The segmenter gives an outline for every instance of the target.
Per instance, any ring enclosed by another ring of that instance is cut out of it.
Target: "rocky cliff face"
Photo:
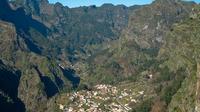
[[[55,55],[59,55],[59,49],[64,48],[69,54],[76,49],[75,45],[81,46],[90,44],[90,42],[82,42],[88,39],[80,39],[79,35],[85,35],[84,38],[88,38],[92,40],[98,35],[105,35],[103,39],[108,38],[108,40],[114,38],[118,37],[115,35],[120,35],[120,31],[126,26],[128,17],[128,8],[124,6],[120,6],[116,7],[111,5],[105,5],[100,8],[92,7],[88,7],[73,9],[66,8],[59,4],[52,5],[45,1],[11,1],[10,5],[7,0],[2,0],[1,3],[0,20],[1,18],[0,27],[0,31],[1,43],[0,41],[1,51],[0,58],[5,64],[10,66],[19,70],[21,74],[20,75],[17,86],[15,91],[16,95],[12,96],[8,93],[8,98],[10,97],[14,99],[20,99],[22,106],[23,111],[33,111],[39,111],[43,112],[48,110],[53,111],[54,109],[53,97],[57,95],[59,92],[64,91],[71,89],[73,85],[69,81],[68,76],[67,78],[68,73],[63,72],[63,66],[58,63],[57,59],[54,59],[49,56]],[[73,31],[72,34],[76,36],[68,35],[68,38],[65,33],[69,31]],[[98,39],[93,42],[101,43],[102,39]],[[95,17],[96,15],[99,20],[90,18],[87,20],[88,17]],[[2,72],[2,80],[6,80],[3,76],[7,74]],[[46,53],[48,50],[52,50],[52,54]],[[113,34],[111,35],[107,33],[109,29]],[[2,90],[9,88],[3,85]],[[121,13],[126,14],[122,16],[124,17],[119,17]],[[71,29],[71,25],[75,26],[75,29]],[[106,31],[101,31],[105,28],[109,28]],[[79,42],[83,44],[75,44],[75,42]],[[89,31],[93,29],[96,33]],[[98,23],[98,25],[94,25],[94,23]],[[80,18],[83,21],[79,22]],[[53,41],[58,40],[57,43]],[[2,100],[5,99],[3,95]],[[53,51],[54,47],[56,52]],[[45,21],[47,20],[53,20],[51,21]],[[115,24],[114,21],[118,21]],[[73,60],[74,53],[72,58]],[[68,61],[68,57],[63,57],[67,58]],[[82,32],[79,34],[77,33]],[[67,40],[68,42],[64,41]]]
[[[200,52],[198,48],[199,44],[199,26],[198,28],[199,23],[199,19],[200,18],[196,17],[195,18],[191,17],[189,20],[189,18],[179,24],[174,26],[173,31],[169,32],[166,41],[164,45],[160,50],[159,57],[162,57],[165,61],[163,65],[168,67],[171,71],[177,72],[179,68],[185,69],[186,73],[186,76],[183,81],[178,91],[173,96],[168,108],[170,112],[177,111],[181,111],[185,112],[190,111],[195,111],[195,108],[198,107],[198,92],[199,94],[198,85],[199,81],[198,83],[199,59],[199,52]],[[193,10],[195,15],[199,13],[199,7],[195,7]],[[163,58],[166,57],[165,59]]]
[[[57,111],[57,98],[59,98],[61,93],[65,93],[75,88],[84,92],[82,89],[91,90],[91,86],[102,83],[111,84],[115,84],[119,87],[129,87],[133,92],[139,89],[145,89],[151,91],[139,91],[141,95],[145,94],[148,97],[137,97],[140,100],[138,104],[130,104],[132,110],[138,112],[149,111],[156,112],[171,111],[181,111],[186,112],[198,109],[199,101],[195,99],[199,98],[198,89],[198,82],[197,78],[199,69],[198,65],[199,61],[199,9],[195,3],[191,2],[185,2],[178,0],[155,0],[151,5],[127,7],[122,5],[114,6],[111,4],[105,4],[100,7],[92,6],[88,7],[70,8],[63,6],[59,3],[53,4],[49,4],[47,0],[12,0],[9,2],[6,0],[1,0],[0,3],[0,84],[0,99],[3,106],[0,111],[13,111],[8,109],[16,109],[16,111],[29,111],[34,112]],[[14,82],[9,85],[8,82]]]
[[[102,43],[107,43],[113,40],[118,39],[121,34],[121,32],[128,24],[129,13],[140,6],[137,6],[129,8],[125,6],[121,5],[117,6],[113,6],[112,4],[104,4],[103,6],[99,7],[94,6],[74,8],[70,9],[61,5],[60,3],[53,4],[49,4],[48,1],[44,0],[39,1],[37,0],[14,0],[12,3],[14,7],[20,7],[20,6],[24,7],[25,12],[30,15],[37,20],[41,21],[44,24],[50,29],[50,33],[49,31],[48,36],[52,43],[49,48],[49,43],[44,44],[43,48],[45,53],[49,55],[67,59],[72,62],[76,61],[78,59],[84,59],[88,57],[88,55],[94,54],[94,52],[101,50],[103,46],[102,47]],[[41,39],[35,38],[33,35],[33,40],[39,43]]]
[[[107,76],[115,77],[114,74],[120,77],[127,77],[138,74],[140,72],[147,69],[154,64],[154,60],[158,53],[160,46],[162,45],[168,31],[172,30],[172,26],[183,20],[188,17],[192,9],[195,4],[191,2],[172,1],[158,0],[149,5],[144,6],[132,12],[129,18],[129,23],[127,28],[123,31],[121,36],[119,40],[112,43],[111,47],[92,57],[89,58],[92,63],[93,70],[91,68],[91,74],[95,74],[93,72],[97,74],[108,74]]]
[[[5,11],[3,15],[0,16],[1,20],[0,25],[1,32],[0,33],[1,40],[0,44],[1,48],[1,53],[0,55],[1,59],[5,64],[17,69],[20,71],[20,77],[18,77],[18,84],[9,85],[14,86],[16,95],[14,96],[10,95],[9,93],[5,92],[8,96],[14,99],[14,105],[17,98],[21,99],[25,106],[24,110],[31,111],[42,111],[42,112],[47,110],[48,103],[50,98],[54,96],[62,90],[70,89],[72,87],[68,80],[64,77],[64,73],[61,70],[59,66],[55,61],[44,56],[41,56],[39,52],[36,52],[35,47],[39,47],[31,40],[31,37],[27,30],[30,28],[36,29],[35,30],[42,35],[43,35],[40,29],[40,25],[45,26],[39,22],[33,19],[25,14],[18,10],[11,9],[6,0],[1,2],[6,4],[6,8],[2,7],[1,11]],[[5,78],[11,78],[12,81],[11,76],[8,76],[7,72],[1,72],[1,76],[2,80],[8,80]],[[5,90],[9,89],[9,86],[4,86],[0,89]],[[27,22],[22,24],[22,19],[27,20]],[[4,70],[9,69],[5,67]],[[12,16],[8,14],[13,14]]]
[[[109,48],[89,59],[91,67],[90,71],[91,78],[90,80],[102,83],[101,82],[112,84],[119,83],[123,80],[139,83],[142,74],[146,74],[147,79],[143,79],[148,81],[148,74],[153,74],[153,82],[144,81],[150,84],[154,84],[150,87],[153,88],[156,95],[151,101],[147,100],[137,108],[134,108],[135,111],[150,111],[155,112],[168,111],[172,112],[177,111],[181,111],[185,112],[190,111],[194,111],[195,107],[196,89],[196,66],[198,62],[195,57],[200,53],[196,48],[198,46],[199,34],[195,34],[198,32],[198,15],[197,17],[198,11],[193,12],[196,4],[189,2],[175,1],[171,0],[167,1],[163,0],[158,0],[151,4],[135,10],[129,20],[129,24],[127,29],[123,31],[122,36],[117,42],[113,42],[112,47]],[[91,76],[98,77],[97,80]],[[189,18],[191,15],[191,21]],[[164,52],[164,55],[160,55]]]
[[[185,2],[173,0],[156,0],[158,1],[154,1],[151,5],[147,6],[144,7],[134,12],[130,18],[129,26],[128,27],[125,33],[125,37],[129,38],[134,40],[139,47],[144,48],[150,48],[158,46],[163,40],[167,31],[169,31],[172,25],[180,22],[188,16],[192,9],[192,8],[195,4],[191,2]]]

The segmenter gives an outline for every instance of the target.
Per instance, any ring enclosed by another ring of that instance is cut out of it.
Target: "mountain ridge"
[[[122,93],[126,92],[123,87],[131,88],[133,92],[138,92],[138,96],[130,96],[136,98],[130,102],[123,98],[117,98],[117,102],[121,103],[135,112],[143,112],[184,111],[182,112],[193,111],[198,105],[198,101],[194,100],[199,96],[195,94],[195,87],[199,84],[196,78],[198,74],[198,58],[199,50],[197,49],[199,40],[198,27],[191,27],[199,24],[199,9],[197,4],[190,2],[186,2],[174,0],[157,0],[151,4],[142,6],[127,7],[123,6],[104,5],[100,7],[93,6],[89,7],[69,8],[58,3],[54,5],[45,0],[16,0],[8,2],[7,0],[1,0],[0,3],[0,61],[0,80],[5,80],[20,73],[20,77],[17,78],[17,84],[11,84],[11,88],[15,88],[14,95],[10,94],[9,87],[3,85],[0,89],[0,96],[3,101],[10,98],[15,102],[19,102],[22,111],[41,112],[50,111],[61,111],[58,106],[60,102],[64,103],[68,106],[73,104],[74,100],[68,105],[68,100],[64,101],[62,99],[71,99],[70,94],[74,94],[95,92],[95,88],[99,86],[104,88],[105,84],[109,84],[108,88],[114,89],[116,84],[117,90]],[[111,99],[102,103],[106,105],[116,101]],[[9,106],[11,102],[4,102]],[[19,106],[15,103],[10,106]],[[180,105],[180,100],[184,105]],[[2,71],[8,71],[7,73],[1,72]]]

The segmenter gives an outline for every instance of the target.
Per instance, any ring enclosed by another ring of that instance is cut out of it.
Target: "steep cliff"
[[[119,40],[112,42],[108,48],[101,52],[95,55],[90,57],[89,60],[91,67],[91,75],[97,74],[97,77],[102,77],[102,75],[106,74],[105,78],[112,77],[112,79],[118,78],[121,79],[131,77],[136,75],[141,72],[150,68],[150,66],[154,65],[155,59],[162,44],[165,39],[167,32],[171,30],[173,24],[176,24],[188,17],[192,9],[196,5],[192,2],[186,2],[170,0],[155,0],[152,4],[144,6],[132,12],[129,21],[128,27],[123,31],[121,36]]]

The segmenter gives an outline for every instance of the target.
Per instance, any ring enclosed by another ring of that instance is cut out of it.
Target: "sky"
[[[93,5],[100,6],[105,3],[111,3],[115,5],[122,4],[127,5],[125,6],[140,5],[145,4],[149,4],[154,0],[49,0],[50,3],[54,3],[59,2],[63,4],[65,6],[67,6],[71,8],[74,7],[84,6],[88,6]],[[198,3],[200,3],[200,0],[192,0]]]

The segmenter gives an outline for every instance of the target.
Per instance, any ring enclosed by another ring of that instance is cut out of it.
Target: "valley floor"
[[[146,81],[140,81],[139,83],[127,82],[125,82],[115,86],[103,84],[100,84],[93,87],[92,90],[83,90],[71,93],[63,94],[59,97],[57,101],[57,105],[60,111],[69,112],[93,112],[91,111],[98,112],[103,112],[107,111],[114,112],[128,112],[132,110],[132,108],[144,101],[149,99],[155,96],[155,92],[149,88],[151,88],[151,85]],[[143,80],[145,79],[140,79]]]

